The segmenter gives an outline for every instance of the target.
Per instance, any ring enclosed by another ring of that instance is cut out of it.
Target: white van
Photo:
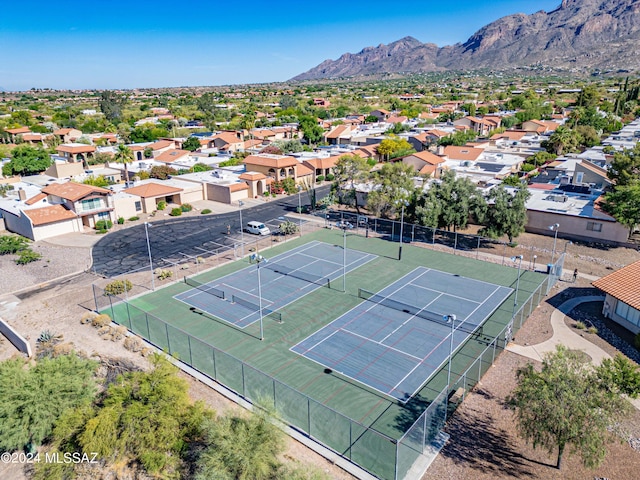
[[[249,233],[260,235],[268,235],[271,233],[269,228],[261,222],[255,221],[249,221],[245,229]]]

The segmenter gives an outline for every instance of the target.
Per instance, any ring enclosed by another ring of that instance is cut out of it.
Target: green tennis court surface
[[[505,331],[509,331],[514,311],[523,316],[535,308],[543,296],[541,285],[546,285],[547,275],[522,270],[517,297],[515,292],[518,269],[447,254],[410,245],[404,245],[402,261],[397,260],[398,244],[376,238],[367,238],[350,233],[347,237],[347,250],[370,255],[372,259],[347,273],[345,280],[346,292],[342,292],[342,277],[332,279],[330,288],[315,288],[277,310],[282,316],[282,324],[267,316],[264,325],[264,340],[260,342],[258,321],[240,328],[218,317],[215,307],[202,311],[172,297],[194,290],[189,285],[179,282],[127,302],[115,297],[96,297],[110,304],[102,310],[119,323],[246,398],[275,407],[283,419],[299,430],[329,447],[354,463],[383,479],[403,479],[412,464],[442,427],[447,404],[448,360],[436,365],[424,377],[431,377],[406,401],[401,401],[359,381],[338,373],[292,351],[293,347],[361,304],[370,307],[373,303],[361,298],[362,291],[390,293],[384,290],[420,266],[430,269],[512,289],[506,300],[482,322],[482,331],[459,339],[459,345],[451,363],[450,385],[473,385],[491,364],[492,360],[505,346]],[[340,252],[343,241],[343,231],[323,229],[258,253],[269,259],[301,247],[304,251],[313,242],[321,242]],[[219,283],[219,279],[247,268],[247,259],[213,269],[194,278],[203,285]],[[401,295],[398,299],[406,303],[408,299]],[[298,262],[287,267],[301,267]]]

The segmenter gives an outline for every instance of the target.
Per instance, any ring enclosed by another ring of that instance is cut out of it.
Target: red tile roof
[[[96,147],[94,145],[78,144],[63,144],[56,147],[56,151],[60,152],[73,153],[91,153],[96,151]]]
[[[74,202],[90,195],[94,194],[109,195],[112,193],[110,190],[99,187],[73,182],[67,182],[63,183],[53,183],[43,188],[41,192],[48,195],[52,195]]]
[[[474,161],[478,159],[483,152],[483,150],[481,149],[465,146],[455,146],[451,145],[444,148],[444,154],[445,156],[452,160],[463,160]]]
[[[132,187],[124,190],[124,192],[144,198],[148,198],[162,196],[170,195],[184,191],[182,190],[184,189],[172,187],[152,182],[141,185]]]
[[[627,304],[636,309],[640,310],[640,283],[638,280],[640,277],[640,261],[635,262],[593,282],[591,284],[604,292]]]
[[[26,200],[25,203],[27,205],[32,205],[36,203],[41,200],[45,199],[47,196],[46,194],[42,193],[38,193],[38,194]]]
[[[168,150],[155,157],[154,160],[160,162],[167,163],[171,163],[177,160],[186,158],[189,154],[191,152],[187,150],[171,149],[173,150]]]
[[[68,210],[61,205],[54,205],[45,207],[25,210],[23,212],[31,221],[34,226],[37,226],[73,219],[78,217],[73,211]]]
[[[299,162],[294,157],[268,154],[261,154],[257,155],[250,155],[245,158],[243,162],[246,165],[254,165],[265,166],[273,168],[278,168],[289,167],[299,165]]]

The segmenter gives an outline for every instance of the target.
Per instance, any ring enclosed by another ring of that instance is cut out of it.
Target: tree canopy
[[[11,153],[12,157],[10,161],[3,165],[2,172],[4,176],[20,175],[24,176],[38,174],[46,170],[52,163],[50,156],[44,149],[31,146],[26,145],[20,145],[14,148]]]
[[[514,237],[518,236],[525,231],[525,226],[527,222],[526,207],[526,201],[531,196],[525,185],[522,185],[513,192],[509,191],[501,184],[491,190],[488,195],[489,205],[484,223],[486,226],[481,230],[480,234],[495,238],[504,235],[508,236],[509,242],[513,242]]]
[[[182,147],[185,151],[186,150],[193,152],[201,148],[201,146],[200,142],[197,137],[191,136],[190,136],[183,142]]]
[[[51,434],[55,423],[61,413],[92,399],[96,392],[96,384],[93,378],[97,366],[96,362],[84,359],[75,354],[57,356],[56,358],[41,358],[34,367],[26,368],[24,359],[8,360],[0,363],[0,450],[9,451],[21,449],[28,444],[39,445]]]
[[[340,199],[342,203],[353,203],[358,208],[355,186],[356,182],[364,180],[370,168],[365,159],[357,155],[343,155],[338,160],[333,170],[335,176],[335,180]]]
[[[541,370],[537,370],[531,363],[517,371],[517,386],[508,401],[514,410],[519,429],[522,435],[536,447],[546,448],[550,453],[557,451],[557,468],[561,470],[563,455],[568,447],[581,456],[585,467],[595,467],[602,462],[606,454],[606,442],[612,435],[608,429],[629,410],[629,404],[617,394],[604,387],[591,363],[585,363],[579,353],[558,345],[556,352],[545,356]]]

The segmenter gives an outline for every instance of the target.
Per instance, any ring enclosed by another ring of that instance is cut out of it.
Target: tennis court
[[[331,288],[331,284],[343,276],[344,270],[348,273],[375,259],[376,255],[354,250],[346,249],[346,256],[342,247],[314,241],[207,283],[201,283],[194,279],[185,278],[185,282],[194,288],[178,294],[174,298],[240,328],[245,328],[260,319],[260,304],[264,316],[270,316],[278,321],[282,321],[282,317],[278,310],[321,287]]]
[[[367,385],[402,402],[408,401],[432,375],[440,369],[454,351],[472,335],[481,331],[483,322],[495,311],[512,292],[510,288],[431,269],[419,267],[376,294],[360,289],[359,296],[366,300],[290,349],[334,371]]]

